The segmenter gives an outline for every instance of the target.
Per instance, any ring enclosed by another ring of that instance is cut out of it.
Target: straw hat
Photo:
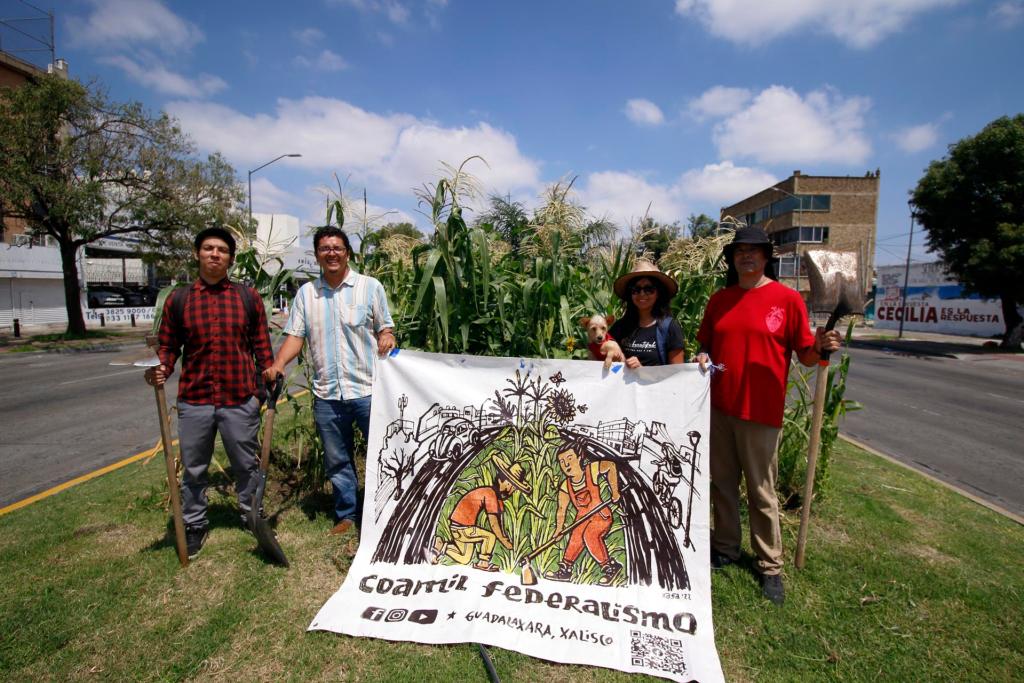
[[[613,288],[616,295],[623,300],[628,300],[630,294],[628,290],[632,282],[639,278],[645,277],[658,282],[667,290],[668,297],[672,298],[678,292],[678,285],[675,280],[662,272],[653,264],[645,260],[639,260],[635,263],[633,271],[618,278],[615,282]]]
[[[496,454],[491,457],[499,472],[501,472],[515,488],[527,495],[531,492],[531,485],[525,480],[524,471],[521,465],[517,463],[508,464],[503,458]]]

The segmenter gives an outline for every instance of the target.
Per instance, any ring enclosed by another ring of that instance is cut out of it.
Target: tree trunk
[[[60,246],[66,309],[68,321],[67,335],[85,335],[86,328],[81,306],[80,291],[76,258],[77,246],[73,241],[61,241]]]
[[[1004,321],[1006,326],[1006,330],[1000,348],[1016,351],[1020,350],[1024,336],[1024,318],[1018,313],[1015,298],[1012,294],[1003,292],[1000,296]]]

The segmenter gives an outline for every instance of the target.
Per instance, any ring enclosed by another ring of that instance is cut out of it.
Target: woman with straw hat
[[[639,260],[631,272],[617,279],[614,284],[614,292],[625,304],[625,311],[621,319],[615,322],[610,329],[611,336],[620,343],[625,359],[626,366],[633,369],[643,366],[652,366],[684,363],[685,357],[683,330],[670,313],[670,301],[678,290],[678,284],[649,261]]]

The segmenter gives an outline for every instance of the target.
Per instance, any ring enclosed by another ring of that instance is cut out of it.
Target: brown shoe
[[[355,528],[355,524],[353,520],[349,518],[346,518],[337,523],[329,532],[332,535],[339,535],[344,534]]]

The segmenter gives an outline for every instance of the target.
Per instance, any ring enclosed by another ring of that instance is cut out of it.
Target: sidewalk
[[[876,348],[918,355],[947,357],[970,361],[981,360],[1012,360],[1024,362],[1024,353],[1010,353],[999,348],[999,338],[989,339],[904,330],[903,337],[898,339],[898,331],[858,325],[854,327],[851,345],[856,348]]]
[[[109,324],[104,327],[93,324],[88,325],[87,329],[90,336],[84,339],[66,340],[52,338],[66,333],[67,323],[61,323],[21,326],[21,337],[15,337],[11,327],[0,328],[0,353],[19,351],[77,352],[105,350],[143,341],[145,336],[150,333],[152,323],[140,321],[136,327],[126,324]]]

